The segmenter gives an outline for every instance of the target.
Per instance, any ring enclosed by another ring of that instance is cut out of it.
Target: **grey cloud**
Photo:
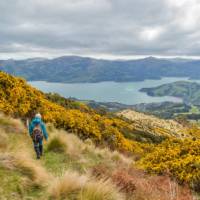
[[[171,5],[168,0],[72,0],[2,0],[0,3],[0,53],[14,53],[19,54],[22,52],[37,53],[42,55],[47,53],[52,54],[56,52],[63,54],[83,54],[94,55],[103,54],[120,56],[141,55],[161,55],[165,56],[172,55],[192,55],[199,56],[200,44],[200,27],[198,23],[193,28],[184,29],[181,23],[185,22],[180,20],[182,16],[188,10],[188,3],[179,7]],[[191,0],[191,4],[195,4],[196,1]]]

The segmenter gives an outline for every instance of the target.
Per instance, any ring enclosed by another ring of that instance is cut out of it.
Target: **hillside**
[[[45,156],[40,160],[35,160],[35,156],[33,150],[31,140],[25,128],[20,120],[10,118],[0,114],[0,138],[4,140],[0,140],[0,199],[11,200],[9,199],[18,200],[24,199],[41,200],[104,200],[139,200],[143,199],[148,200],[192,200],[196,199],[192,194],[188,187],[178,185],[175,181],[170,180],[168,176],[151,176],[133,167],[133,158],[124,156],[116,151],[112,152],[106,148],[95,148],[90,139],[82,143],[76,136],[56,129],[49,125],[48,130],[50,137],[48,143],[45,143]]]
[[[177,138],[188,137],[188,135],[184,133],[186,133],[187,132],[185,127],[177,122],[173,120],[168,120],[160,119],[154,116],[141,113],[131,110],[124,110],[118,113],[119,116],[122,116],[131,120],[134,125],[135,126],[139,129],[143,130],[146,132],[159,134],[161,136],[175,137]]]
[[[192,79],[200,79],[200,69],[199,71],[200,61],[198,60],[160,59],[152,57],[142,59],[134,60],[113,60],[115,61],[107,60],[97,59],[74,56],[65,56],[52,59],[44,59],[8,60],[0,60],[0,70],[7,72],[16,76],[20,76],[25,78],[30,81],[41,80],[51,82],[66,82],[70,83],[81,82],[90,82],[113,81],[119,82],[138,81],[142,81],[146,79],[159,79],[162,77],[188,77]]]
[[[151,142],[159,141],[159,137],[144,133],[139,130],[131,123],[116,116],[101,114],[81,103],[68,100],[58,96],[57,97],[48,95],[47,96],[41,92],[28,85],[23,79],[17,78],[2,72],[0,72],[0,93],[1,97],[0,102],[0,109],[5,113],[15,117],[20,117],[24,119],[33,117],[36,112],[42,113],[44,121],[54,124],[55,127],[64,129],[68,131],[76,134],[82,139],[90,138],[98,145],[107,145],[113,149],[118,149],[124,151],[131,151],[141,153],[144,146],[149,146],[148,142],[153,143]]]
[[[45,147],[45,155],[43,159],[37,162],[33,156],[32,144],[21,121],[0,115],[0,146],[1,150],[0,157],[0,175],[4,178],[0,179],[0,193],[10,200],[10,194],[17,200],[21,198],[47,199],[90,200],[124,200],[156,199],[165,200],[192,200],[192,193],[200,193],[200,153],[199,149],[200,141],[200,129],[197,125],[190,123],[183,125],[173,121],[161,120],[152,116],[148,116],[132,111],[122,111],[123,117],[116,116],[111,113],[105,113],[97,111],[81,103],[66,99],[55,94],[45,94],[29,86],[25,80],[0,72],[0,111],[8,116],[19,118],[23,121],[27,118],[31,118],[35,112],[41,112],[45,122],[49,123],[48,128],[51,137]]]
[[[200,105],[200,84],[193,82],[181,81],[176,82],[167,84],[164,84],[160,86],[152,88],[145,88],[141,89],[142,92],[146,92],[148,95],[153,96],[171,96],[178,97],[182,98],[185,103],[190,104],[196,105]]]
[[[104,111],[102,110],[113,112],[118,112],[122,110],[128,109],[132,109],[137,111],[149,114],[152,114],[160,118],[167,119],[171,119],[175,118],[177,114],[184,113],[189,113],[192,108],[193,107],[184,103],[165,102],[155,103],[143,103],[132,105],[128,105],[120,103],[114,102],[98,102],[92,100],[88,101],[80,101],[85,103],[90,107]]]

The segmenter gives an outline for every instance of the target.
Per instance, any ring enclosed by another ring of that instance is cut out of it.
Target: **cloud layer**
[[[168,56],[200,56],[200,0],[2,0],[0,3],[0,37],[0,53],[1,57],[10,55],[19,56],[45,56],[71,54],[101,56],[99,55],[122,56],[155,55]]]

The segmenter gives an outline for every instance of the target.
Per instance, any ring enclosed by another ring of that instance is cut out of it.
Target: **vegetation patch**
[[[50,151],[59,153],[63,153],[66,152],[67,148],[67,146],[65,142],[64,143],[62,138],[58,136],[53,136],[55,137],[51,138],[49,142],[48,141],[47,150]]]

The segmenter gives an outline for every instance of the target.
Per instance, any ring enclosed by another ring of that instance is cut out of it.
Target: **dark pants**
[[[34,147],[36,154],[36,155],[39,160],[40,156],[42,156],[43,152],[43,140],[41,137],[41,140],[40,138],[38,142],[33,141]]]

